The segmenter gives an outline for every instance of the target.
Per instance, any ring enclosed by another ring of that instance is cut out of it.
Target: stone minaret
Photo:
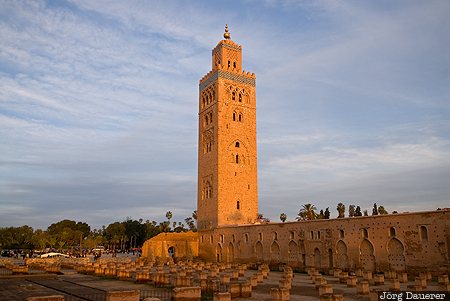
[[[226,25],[224,37],[212,51],[212,70],[201,79],[199,85],[199,124],[198,157],[198,183],[197,226],[200,231],[215,228],[219,226],[254,223],[257,219],[258,209],[257,167],[256,122],[256,91],[255,84],[256,78],[254,74],[242,70],[242,48],[230,39],[230,34]]]

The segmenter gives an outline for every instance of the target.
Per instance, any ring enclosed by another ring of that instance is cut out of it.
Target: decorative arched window
[[[211,111],[209,114],[210,119],[210,123],[212,123],[213,119],[213,115]]]
[[[233,113],[233,121],[236,121],[236,113]]]
[[[236,148],[239,148],[240,147],[240,143],[238,142],[236,142],[235,145]]]
[[[239,211],[240,208],[240,201],[237,201],[236,206]]]
[[[204,194],[203,192],[204,198],[205,199],[210,199],[212,197],[213,189],[211,183],[208,181],[206,181],[204,189]]]
[[[240,155],[236,154],[235,159],[235,163],[237,163],[238,165],[239,161],[239,156]]]
[[[339,230],[339,236],[342,240],[343,239],[345,235],[344,230],[340,229],[342,230]]]
[[[368,230],[364,228],[363,230],[362,228],[362,234],[363,238],[366,238],[367,240],[368,236]]]
[[[233,91],[232,94],[232,100],[235,100],[236,94],[237,93]]]
[[[239,114],[238,119],[239,122],[242,122],[242,114]]]
[[[428,232],[426,227],[424,226],[420,226],[420,237],[422,241],[428,241]]]
[[[242,95],[243,94],[239,93],[239,102],[242,102]]]
[[[244,238],[245,242],[248,243],[249,241],[249,234],[247,233],[245,233]]]
[[[233,67],[236,68],[236,62],[233,62]]]
[[[207,114],[205,117],[205,125],[208,125],[209,123],[209,118]]]
[[[295,232],[293,231],[288,232],[290,233],[290,238],[292,241],[295,237]]]
[[[278,235],[277,232],[273,232],[273,240],[277,240],[278,239]]]
[[[389,232],[391,237],[395,237],[396,235],[396,229],[393,227],[391,227]]]

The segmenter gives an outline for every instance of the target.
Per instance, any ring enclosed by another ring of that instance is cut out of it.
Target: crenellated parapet
[[[236,81],[240,83],[249,85],[254,87],[256,84],[256,76],[254,73],[246,71],[242,71],[236,68],[224,66],[222,65],[218,65],[216,70],[209,71],[205,76],[203,76],[199,82],[200,91],[201,90],[208,86],[213,81],[219,79],[217,78],[222,78]]]
[[[253,73],[244,71],[240,72],[233,72],[233,70],[225,69],[220,69],[213,71],[211,71],[200,80],[199,85],[199,89],[202,90],[207,87],[213,82],[220,78],[234,81],[236,82],[254,87],[256,86],[256,75]]]

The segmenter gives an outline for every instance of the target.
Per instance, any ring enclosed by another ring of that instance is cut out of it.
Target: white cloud
[[[101,224],[112,222],[111,217],[122,216],[124,201],[128,204],[123,217],[163,216],[169,206],[182,210],[181,217],[196,206],[196,164],[198,79],[210,68],[210,51],[221,37],[224,23],[229,22],[233,39],[243,45],[244,68],[257,73],[260,208],[275,213],[279,204],[293,209],[304,199],[323,200],[318,205],[325,206],[325,200],[344,197],[360,199],[367,205],[378,195],[401,208],[406,203],[421,209],[441,203],[449,193],[439,178],[447,173],[438,166],[448,166],[449,136],[448,128],[450,47],[447,38],[449,5],[443,2],[402,4],[398,7],[371,7],[371,3],[316,1],[267,1],[263,7],[259,2],[245,1],[238,11],[223,4],[156,1],[107,2],[76,0],[55,5],[39,1],[5,3],[0,14],[0,127],[0,186],[0,206],[7,206],[9,215],[0,214],[1,223],[11,224],[28,219],[35,224],[70,216]],[[39,211],[49,200],[60,204],[51,212]],[[90,216],[75,206],[92,206]],[[417,205],[420,198],[428,199],[430,204]]]

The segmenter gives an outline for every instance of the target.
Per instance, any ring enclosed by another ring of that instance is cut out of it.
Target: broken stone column
[[[400,282],[401,283],[407,283],[408,281],[408,276],[406,272],[398,272],[397,274],[397,278]]]
[[[242,277],[245,275],[245,270],[246,270],[244,266],[240,265],[238,268],[238,274],[241,278]]]
[[[325,294],[333,294],[333,289],[331,285],[327,284],[323,285],[322,284],[319,288],[319,297]]]
[[[394,279],[389,289],[391,291],[400,291],[400,283],[399,279]]]
[[[106,292],[106,301],[139,301],[140,299],[140,291],[138,290],[128,290],[124,291],[110,291]]]
[[[444,274],[445,275],[439,275],[438,278],[438,284],[443,285],[449,283],[448,275]]]
[[[279,288],[286,289],[290,290],[291,288],[291,281],[287,279],[283,279],[279,280]]]
[[[271,288],[270,293],[270,301],[289,301],[290,299],[290,294],[289,290],[285,289],[275,288]]]
[[[315,288],[318,289],[319,289],[320,286],[328,284],[327,283],[327,282],[325,278],[321,277],[316,277],[315,282]]]
[[[233,270],[232,272],[231,270],[231,279],[236,280],[239,278],[239,272],[237,270]]]
[[[258,281],[258,279],[256,275],[254,275],[249,278],[251,284],[253,288],[257,287]]]
[[[373,276],[371,271],[363,271],[363,279],[368,281],[372,280]]]
[[[346,284],[347,282],[348,276],[348,272],[341,272],[339,276],[339,282],[343,284]]]
[[[447,283],[443,284],[439,284],[439,290],[441,291],[450,292],[450,283]]]
[[[378,296],[379,292],[383,291],[380,289],[374,289],[370,290],[370,292],[369,297],[370,295],[370,301],[378,301]]]
[[[344,300],[343,295],[339,294],[324,294],[320,296],[320,301],[342,301]]]
[[[359,281],[356,286],[357,290],[357,294],[361,294],[364,295],[369,294],[369,282],[367,281]]]
[[[377,285],[384,285],[384,274],[376,274],[373,276],[374,284]]]
[[[263,274],[262,272],[257,272],[256,277],[257,275],[257,281],[258,283],[262,283],[264,279]]]
[[[333,276],[337,278],[339,278],[342,271],[342,270],[337,268],[333,270]]]
[[[240,297],[243,298],[247,298],[251,297],[252,293],[252,288],[251,283],[247,281],[244,281],[240,283]]]
[[[231,294],[228,292],[216,292],[213,297],[213,301],[231,301]]]
[[[178,288],[174,288],[173,291],[173,300],[176,301],[200,301],[201,299],[201,288],[199,287],[180,287]]]
[[[387,270],[389,271],[385,271],[384,274],[385,279],[396,279],[396,273],[395,271]]]
[[[423,289],[426,289],[427,287],[427,280],[425,276],[425,278],[423,277],[416,277],[415,280],[415,286],[419,286]]]
[[[357,277],[355,276],[348,276],[347,281],[347,287],[356,287],[357,281]]]
[[[225,273],[223,275],[222,273],[219,277],[221,283],[224,284],[229,284],[230,282],[230,275]]]
[[[236,298],[240,296],[240,284],[237,282],[231,282],[229,285],[229,293],[231,294],[231,298]]]

